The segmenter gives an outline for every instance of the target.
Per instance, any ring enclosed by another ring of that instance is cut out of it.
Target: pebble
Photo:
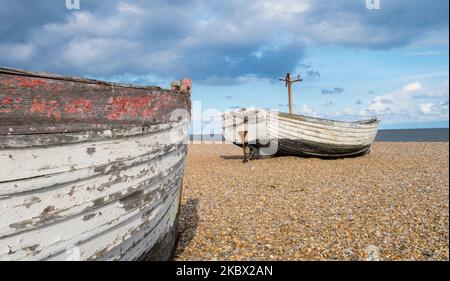
[[[380,259],[380,250],[378,246],[372,245],[368,245],[366,248],[367,257],[366,260],[369,261],[379,261]]]
[[[201,144],[189,145],[184,177],[179,226],[183,230],[175,256],[175,260],[449,260],[449,254],[449,148],[448,143],[388,143],[378,142],[373,145],[370,154],[361,157],[331,160],[285,156],[268,158],[242,163],[242,148],[229,144]]]

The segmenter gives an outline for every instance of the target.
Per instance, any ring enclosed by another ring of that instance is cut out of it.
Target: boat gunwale
[[[171,112],[178,109],[186,110],[190,112],[191,104],[188,93],[163,88],[156,86],[142,86],[104,81],[79,77],[61,76],[55,74],[35,72],[4,67],[0,66],[0,100],[4,100],[0,107],[1,116],[0,121],[0,137],[6,135],[26,135],[92,131],[138,126],[148,126],[171,122]]]

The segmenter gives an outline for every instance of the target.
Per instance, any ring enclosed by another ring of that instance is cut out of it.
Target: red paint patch
[[[22,103],[23,99],[21,98],[16,98],[15,101],[14,108],[17,110],[23,108],[19,105],[18,104]]]
[[[2,103],[3,105],[10,104],[13,102],[13,99],[9,97],[5,97],[2,99]]]
[[[37,86],[40,86],[47,85],[47,82],[44,80],[39,79],[21,78],[16,78],[18,82],[18,86],[21,87],[29,87],[33,88]]]
[[[123,119],[127,117],[137,117],[139,116],[145,118],[152,116],[153,111],[151,107],[151,97],[147,96],[142,97],[113,97],[110,105],[111,111],[107,117],[110,120],[116,120]]]
[[[65,112],[72,113],[72,114],[81,113],[81,115],[85,114],[86,112],[90,112],[92,109],[92,104],[90,100],[86,99],[78,99],[73,102],[74,103],[66,104],[65,109],[64,107]]]
[[[40,113],[44,113],[46,110],[46,104],[43,102],[39,101],[39,99],[38,98],[34,98],[33,103],[30,108],[29,111],[31,113],[35,112]]]
[[[34,98],[33,103],[30,108],[29,111],[31,113],[40,113],[45,114],[49,118],[55,118],[56,120],[60,120],[62,115],[60,110],[60,105],[58,101],[51,100],[53,101],[39,100],[38,98]]]
[[[0,103],[4,106],[7,106],[7,104],[9,108],[4,108],[0,110],[0,112],[7,113],[8,113],[12,112],[12,108],[17,109],[15,110],[21,109],[20,105],[18,104],[22,102],[22,99],[20,98],[16,98],[14,101],[13,98],[9,97],[5,96],[7,97],[3,97]]]

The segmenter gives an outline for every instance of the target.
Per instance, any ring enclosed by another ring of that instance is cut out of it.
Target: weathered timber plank
[[[179,186],[182,169],[176,173],[172,173],[168,179],[145,188],[145,192],[138,192],[123,199],[102,205],[93,212],[78,215],[59,222],[53,223],[41,228],[6,237],[1,240],[3,246],[0,250],[0,260],[23,259],[42,259],[64,250],[68,247],[76,245],[80,242],[95,239],[99,234],[106,235],[119,231],[120,235],[111,234],[113,241],[119,239],[128,232],[130,227],[120,227],[129,224],[139,225],[139,222],[133,222],[133,218],[137,218],[141,219],[147,211],[151,213],[154,208],[162,208],[161,203],[167,193],[171,190],[177,190]],[[100,247],[96,250],[100,250],[101,241],[97,240],[96,243]],[[35,247],[33,252],[28,250],[31,247]],[[84,252],[83,255],[88,255],[92,252]],[[159,195],[154,190],[160,189]],[[86,215],[93,215],[87,219]],[[157,210],[155,214],[160,213]]]
[[[282,124],[273,127],[270,123],[267,130],[273,138],[277,138],[298,139],[302,139],[319,143],[341,145],[345,146],[352,145],[367,145],[372,143],[375,137],[374,134],[358,138],[344,137],[340,137],[339,134],[325,134],[318,132],[298,128],[294,129],[287,127]]]
[[[180,148],[181,149],[164,155],[160,158],[131,167],[109,172],[85,179],[81,179],[73,183],[54,186],[50,188],[41,189],[34,192],[29,192],[8,198],[0,199],[0,215],[3,219],[0,222],[0,237],[2,237],[13,234],[18,231],[22,231],[39,228],[46,224],[65,219],[84,212],[88,212],[93,209],[99,206],[93,202],[105,204],[126,196],[167,176],[181,165],[183,160],[184,149]]]
[[[180,189],[176,189],[165,197],[158,206],[144,211],[123,222],[110,230],[100,233],[91,239],[87,239],[82,241],[76,245],[81,254],[81,260],[126,260],[137,259],[140,252],[148,251],[159,241],[163,238],[171,224],[174,224],[174,213],[178,212],[178,206],[176,202],[179,200],[180,193]],[[71,252],[63,250],[46,258],[48,260],[66,260]],[[140,234],[145,232],[148,243],[144,245],[140,243]],[[137,252],[134,251],[136,246],[140,248]]]
[[[333,120],[321,118],[307,116],[295,114],[291,114],[283,112],[271,112],[270,115],[281,118],[303,121],[319,124],[325,124],[337,127],[350,128],[354,127],[359,128],[373,128],[373,126],[378,124],[378,120],[375,118],[367,120],[348,122]]]
[[[180,144],[173,144],[161,149],[149,152],[145,154],[129,160],[111,162],[105,165],[102,165],[79,170],[70,171],[69,173],[59,173],[33,178],[28,178],[15,181],[5,182],[0,183],[0,199],[7,198],[26,193],[30,194],[38,190],[48,188],[54,188],[60,185],[75,183],[80,180],[87,179],[106,173],[115,172],[121,169],[124,169],[150,161],[180,148]],[[181,153],[186,153],[185,149],[183,149]]]
[[[131,136],[144,135],[170,129],[177,129],[182,125],[178,122],[170,122],[151,126],[145,125],[140,127],[134,126],[125,126],[119,129],[113,129],[89,131],[85,131],[66,133],[27,134],[17,135],[0,135],[0,148],[21,148],[43,146],[50,146],[72,144],[82,142],[95,142],[110,139],[118,139]]]
[[[116,161],[131,159],[140,155],[143,155],[149,151],[161,149],[170,144],[183,142],[184,136],[179,136],[170,130],[166,130],[149,135],[139,136],[122,140],[108,140],[91,143],[82,143],[60,146],[54,146],[45,148],[33,147],[19,150],[13,149],[6,149],[0,150],[0,163],[2,163],[2,169],[0,169],[0,182],[11,181],[27,178],[50,175],[51,174],[65,172],[103,165]]]
[[[0,134],[14,134],[60,132],[70,132],[118,128],[125,125],[150,124],[166,123],[171,121],[172,113],[177,109],[190,110],[190,100],[186,95],[167,90],[152,88],[131,88],[99,83],[82,83],[76,81],[37,77],[19,76],[0,72]]]

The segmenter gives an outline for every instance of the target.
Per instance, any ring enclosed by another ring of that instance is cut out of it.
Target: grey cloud
[[[335,94],[344,92],[344,89],[339,87],[335,87],[332,89],[322,89],[321,92],[323,94]]]
[[[310,31],[315,33],[310,36],[321,42],[380,49],[391,48],[410,43],[422,36],[426,35],[431,31],[445,31],[448,35],[449,2],[445,0],[428,1],[424,0],[414,1],[405,0],[387,1],[381,1],[381,10],[368,10],[365,5],[365,1],[343,1],[325,0],[319,5],[314,5],[305,15],[307,21],[310,26]],[[344,32],[348,26],[352,26],[352,31]]]
[[[321,73],[315,70],[307,70],[306,73],[306,79],[309,80],[317,80],[319,79],[321,75],[319,74]]]
[[[25,42],[34,30],[47,23],[64,21],[69,11],[65,7],[65,1],[60,1],[60,5],[55,5],[55,1],[51,0],[45,0],[41,1],[1,1],[0,8],[0,17],[1,21],[0,28],[0,42],[4,43],[8,41],[19,42]]]
[[[308,69],[312,68],[312,63],[301,63],[300,62],[299,67],[306,69]]]
[[[65,1],[44,0],[39,1],[2,0],[0,10],[0,64],[15,67],[74,75],[110,77],[126,74],[141,76],[150,75],[167,79],[188,75],[195,80],[213,84],[226,84],[243,81],[236,78],[251,75],[257,78],[274,78],[299,66],[306,69],[306,79],[319,79],[320,73],[309,64],[302,62],[308,43],[348,45],[369,48],[389,48],[403,45],[436,31],[448,32],[448,1],[382,1],[381,11],[370,11],[365,8],[364,1],[327,1],[311,2],[309,8],[303,11],[300,2],[293,2],[288,11],[279,8],[283,3],[276,1],[270,2],[255,1],[242,6],[242,1],[160,0],[147,1],[139,0],[126,2],[117,0],[109,1],[81,0],[81,11],[70,11],[65,8]],[[348,26],[355,26],[350,32]]]
[[[393,101],[389,99],[384,97],[381,97],[377,99],[371,101],[371,104],[381,103],[382,104],[393,104]]]
[[[21,15],[17,18],[15,25],[23,26],[23,30],[15,32],[13,27],[3,27],[0,37],[0,64],[36,70],[42,70],[74,75],[101,76],[105,77],[129,72],[136,75],[153,74],[165,77],[175,77],[186,76],[211,84],[226,84],[237,82],[236,78],[248,75],[271,78],[294,68],[303,56],[304,43],[297,41],[289,41],[274,46],[270,44],[276,39],[266,34],[263,29],[250,26],[241,32],[238,25],[227,19],[222,19],[212,4],[205,5],[196,0],[183,2],[177,1],[137,1],[128,3],[116,1],[108,1],[108,5],[95,1],[81,1],[81,11],[67,11],[63,4],[59,6],[49,2],[38,3],[34,21],[20,23]],[[211,14],[211,19],[201,21],[195,16],[205,9]],[[10,50],[23,50],[21,54],[15,51],[16,56],[7,56]],[[261,49],[260,55],[256,56],[254,52]],[[44,10],[47,6],[59,8]],[[19,38],[11,37],[10,33],[16,34]],[[27,4],[21,3],[24,8]]]
[[[362,103],[362,101],[360,100],[358,100],[354,103],[357,105],[361,105]]]

